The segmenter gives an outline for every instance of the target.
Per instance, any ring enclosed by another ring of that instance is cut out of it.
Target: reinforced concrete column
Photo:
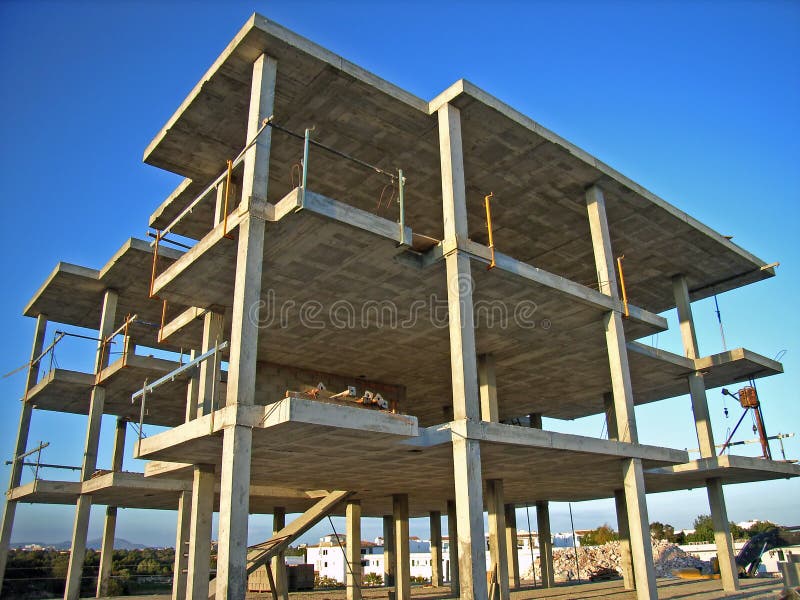
[[[460,597],[460,579],[459,572],[458,547],[457,508],[454,500],[447,500],[448,531],[449,581],[452,595],[456,597]]]
[[[223,443],[218,541],[218,550],[216,586],[217,598],[225,598],[231,600],[243,600],[246,594],[248,577],[246,570],[247,560],[250,472],[252,444],[252,429],[246,426],[236,425],[224,430]]]
[[[656,580],[650,538],[643,470],[641,459],[627,458],[622,461],[623,478],[634,563],[637,598],[641,600],[657,598]],[[605,334],[619,441],[638,443],[633,396],[622,316],[618,308],[604,315]],[[613,254],[603,192],[598,186],[593,186],[586,191],[587,209],[600,291],[619,301]]]
[[[442,557],[441,511],[432,511],[429,516],[430,520],[430,542],[431,564],[431,585],[438,587],[443,586]]]
[[[96,595],[99,598],[107,595],[112,566],[113,553],[117,516],[117,506],[107,506],[106,511],[103,533],[99,568]],[[127,419],[117,417],[112,458],[112,471],[117,472],[122,471],[124,455],[125,440],[127,427]]]
[[[617,519],[620,551],[620,562],[622,570],[624,588],[628,590],[635,590],[635,583],[633,567],[633,559],[631,549],[630,533],[628,521],[628,515],[626,499],[624,489],[614,490],[614,496]]]
[[[489,541],[491,568],[496,580],[495,592],[492,596],[501,600],[509,600],[508,551],[506,544],[504,492],[502,479],[487,480],[487,493],[486,502],[488,511]],[[491,354],[485,354],[478,357],[478,378],[480,391],[481,417],[483,421],[499,422],[499,414],[494,359]]]
[[[245,154],[244,165],[242,206],[246,208],[247,214],[238,227],[238,245],[233,304],[229,370],[226,405],[254,404],[258,346],[258,304],[260,300],[265,228],[264,211],[267,195],[271,130],[267,127]],[[252,439],[252,428],[236,425],[224,430],[222,460],[216,595],[227,600],[244,600],[247,588],[247,537]],[[272,115],[278,61],[263,54],[254,61],[246,140],[254,139],[264,120]]]
[[[458,244],[467,240],[468,234],[460,113],[453,105],[445,104],[438,111],[443,208],[444,237],[448,244],[455,243],[455,248],[445,257],[447,278],[451,369],[454,420],[481,421],[478,390],[471,273],[469,257],[458,249]],[[486,555],[485,551],[480,443],[476,440],[453,436],[452,444],[459,538],[458,551],[461,599],[468,600],[488,598],[488,591],[485,574]],[[451,543],[451,557],[455,553]]]
[[[518,544],[516,510],[515,505],[511,504],[506,504],[504,508],[505,514],[505,526],[506,546],[508,554],[508,570],[509,586],[514,589],[520,588],[520,574]]]
[[[409,513],[408,494],[394,494],[393,498],[393,509],[395,552],[396,560],[395,589],[396,600],[410,600],[411,596],[410,564]]]
[[[361,506],[358,500],[348,500],[346,507],[346,557],[348,565],[346,565],[346,600],[361,600],[361,576],[362,572],[361,557]]]
[[[547,588],[554,587],[555,583],[554,579],[553,550],[551,530],[550,526],[549,501],[537,501],[535,504],[536,508],[538,535],[540,554],[540,566],[542,583],[542,587]],[[531,428],[543,429],[543,419],[541,413],[531,413],[529,416],[529,424]],[[531,566],[535,571],[535,565]]]
[[[486,481],[487,489],[488,523],[489,527],[489,543],[491,562],[491,569],[496,577],[496,587],[493,594],[490,589],[490,597],[502,600],[510,599],[508,568],[508,554],[506,544],[506,531],[503,486],[502,480],[496,479],[491,479]]]
[[[550,525],[549,502],[544,501],[535,502],[537,517],[538,538],[540,553],[540,559],[542,586],[545,588],[551,588],[555,586],[554,575],[552,535]]]
[[[282,551],[271,559],[271,567],[276,587],[276,592],[278,596],[284,600],[288,600],[288,577],[285,558],[285,552]],[[273,535],[275,535],[283,529],[286,525],[286,512],[285,507],[273,507]]]
[[[396,562],[394,528],[393,515],[384,515],[383,520],[384,563],[384,575],[383,579],[385,587],[393,587],[395,584]]]
[[[172,600],[183,600],[187,598],[187,576],[189,549],[189,540],[191,525],[191,492],[185,491],[179,495],[176,529],[175,556],[173,573]]]
[[[721,482],[718,478],[712,478],[706,481],[707,492],[715,535],[722,584],[725,591],[735,591],[740,589],[734,549]],[[688,377],[689,390],[701,457],[706,458],[716,456],[716,452],[703,375],[699,372],[693,372]],[[693,359],[699,358],[699,349],[696,336],[690,297],[686,278],[682,275],[676,275],[672,280],[682,340],[686,356]]]
[[[199,377],[197,372],[189,377],[187,388],[187,394],[185,416],[185,422],[188,422],[194,419],[201,413],[202,407],[199,402]],[[189,355],[189,360],[192,361],[199,355],[195,349],[191,349]]]
[[[713,457],[716,453],[706,394],[702,373],[694,372],[688,377],[690,395],[701,457]],[[696,336],[690,297],[686,278],[682,275],[676,275],[672,280],[674,297],[676,304],[680,331],[685,353],[688,358],[694,359],[699,358],[699,349]]]
[[[70,556],[64,595],[65,600],[79,600],[80,590],[92,499],[91,495],[80,494],[77,501]],[[105,388],[97,384],[92,388],[90,401],[83,462],[80,481],[84,482],[90,479],[96,469],[98,447],[105,397]],[[112,290],[106,290],[104,296],[98,338],[103,341],[114,331],[118,294]],[[106,345],[102,341],[98,341],[94,372],[97,376],[108,364],[109,356]]]
[[[618,526],[620,551],[620,561],[623,574],[623,582],[625,589],[631,590],[635,589],[635,582],[633,568],[633,560],[631,548],[626,499],[624,489],[620,488],[614,491],[615,506]],[[606,393],[604,397],[605,417],[609,440],[619,440],[617,423],[612,393]]]
[[[37,384],[41,361],[37,360],[42,352],[46,331],[47,319],[46,315],[39,315],[36,320],[31,353],[20,414],[8,489],[12,490],[20,485],[23,467],[22,461],[16,458],[26,452],[32,414],[32,404],[27,402],[27,396],[30,389]],[[7,499],[4,507],[2,519],[2,527],[0,535],[0,592],[2,589],[8,552],[17,503]]]
[[[186,581],[186,600],[208,600],[209,594],[209,583],[212,521],[214,501],[215,474],[213,465],[195,465],[193,469],[193,481],[191,497],[191,510],[189,528],[189,538],[188,561]]]
[[[197,413],[198,417],[208,414],[221,407],[218,399],[220,387],[222,353],[218,352],[216,359],[210,358],[200,363],[198,371],[198,408]],[[203,332],[201,354],[210,350],[223,341],[223,328],[224,312],[210,310],[203,316]]]

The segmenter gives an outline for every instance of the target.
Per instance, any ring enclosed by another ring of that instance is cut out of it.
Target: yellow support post
[[[617,258],[617,264],[619,273],[621,293],[622,293],[622,299],[624,307],[624,314],[627,318],[629,315],[629,310],[627,297],[622,262],[624,255]]]
[[[496,266],[495,257],[495,253],[493,241],[493,234],[491,216],[490,200],[493,196],[493,192],[489,192],[491,193],[485,196],[485,207],[486,213],[489,244],[489,248],[491,252],[491,261],[486,270],[490,270]]]

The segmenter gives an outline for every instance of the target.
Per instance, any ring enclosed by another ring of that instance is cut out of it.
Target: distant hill
[[[39,545],[45,547],[51,547],[57,550],[69,550],[71,546],[71,541],[66,541],[55,543],[36,541],[24,541],[20,542],[12,542],[10,547],[14,549],[19,549],[29,545]],[[138,550],[147,548],[148,546],[131,542],[121,538],[116,538],[114,545],[115,549],[128,550]],[[102,547],[102,542],[101,537],[87,541],[87,548],[98,550]]]

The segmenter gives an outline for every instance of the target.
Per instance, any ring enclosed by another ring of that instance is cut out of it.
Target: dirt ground
[[[659,599],[670,599],[716,600],[721,599],[769,599],[774,600],[779,597],[782,589],[782,580],[770,578],[742,580],[742,589],[737,593],[729,595],[722,591],[720,581],[687,581],[671,578],[658,579]],[[604,599],[609,598],[613,600],[635,600],[635,592],[623,590],[621,580],[616,581],[581,584],[559,584],[554,588],[524,587],[511,593],[512,600],[542,599],[549,598],[560,600]],[[345,600],[346,594],[344,588],[324,591],[296,592],[290,594],[290,600]],[[433,600],[451,597],[449,588],[439,588],[418,586],[411,589],[414,600]],[[365,588],[362,595],[365,600],[388,599],[388,588]],[[169,595],[132,596],[111,598],[108,600],[129,600],[133,598],[140,600],[171,600]],[[268,593],[248,594],[248,600],[271,600],[272,596]]]

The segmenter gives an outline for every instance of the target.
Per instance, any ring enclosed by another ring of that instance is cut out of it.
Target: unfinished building
[[[408,518],[430,516],[435,585],[441,583],[441,515],[447,514],[454,569],[453,593],[464,599],[488,598],[483,511],[488,511],[493,590],[504,600],[519,583],[514,506],[535,502],[542,547],[543,586],[553,586],[548,502],[614,498],[625,554],[625,585],[643,599],[657,597],[645,493],[706,487],[715,527],[723,589],[739,586],[726,513],[723,484],[800,476],[797,464],[716,453],[705,389],[780,373],[781,364],[742,348],[706,357],[697,346],[691,302],[774,276],[774,268],[466,80],[458,81],[428,103],[262,17],[252,16],[144,151],[145,162],[186,178],[151,216],[152,240],[128,240],[101,270],[60,263],[23,311],[37,321],[2,529],[0,568],[3,572],[17,502],[76,504],[66,599],[78,598],[91,504],[107,505],[97,594],[103,595],[110,571],[117,506],[178,510],[174,598],[244,598],[249,574],[273,560],[274,589],[283,592],[281,549],[329,513],[347,515],[348,598],[360,597],[360,517],[383,517],[396,598],[410,599]],[[77,482],[38,479],[21,484],[32,409],[87,414],[84,462]],[[690,461],[687,451],[639,443],[634,406],[690,395],[702,458]],[[42,367],[48,321],[97,330],[96,363],[84,373]],[[606,412],[608,440],[543,430],[541,418],[571,419]],[[677,308],[685,353],[675,354],[635,341],[668,328],[660,313]],[[97,452],[102,414],[118,416],[111,469],[98,472]],[[276,537],[248,550],[248,516],[252,513],[274,513]],[[140,431],[135,456],[146,461],[143,474],[121,472],[125,433],[130,423]],[[220,512],[216,578],[209,583],[212,512]],[[325,442],[322,456],[304,442],[309,436]],[[174,360],[148,356],[147,347],[174,353]],[[140,427],[153,424],[170,428],[144,437]]]

